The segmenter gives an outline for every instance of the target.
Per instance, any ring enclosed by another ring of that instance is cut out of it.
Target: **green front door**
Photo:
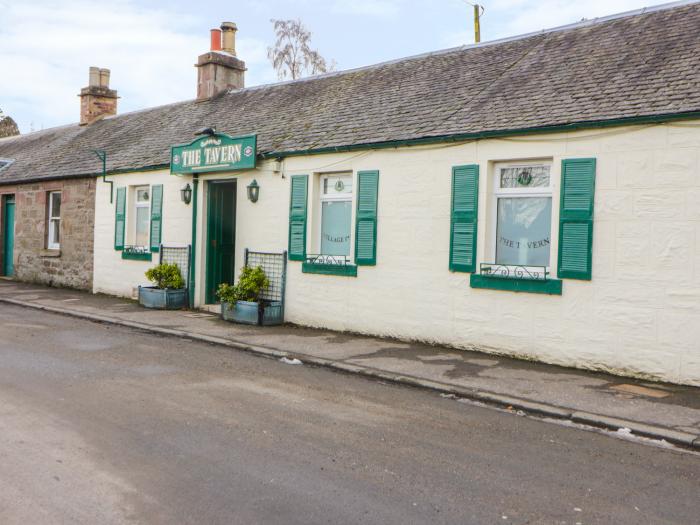
[[[224,182],[208,182],[207,232],[206,277],[206,304],[212,304],[218,301],[215,293],[219,285],[224,282],[233,284],[235,277],[234,266],[235,248],[236,212],[236,181],[224,181]]]
[[[15,205],[14,196],[9,196],[4,198],[3,237],[3,275],[8,276],[14,276],[14,271],[13,253],[14,251],[14,227]]]

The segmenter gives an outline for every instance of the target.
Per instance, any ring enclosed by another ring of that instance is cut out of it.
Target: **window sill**
[[[357,277],[357,265],[343,265],[323,264],[307,262],[302,262],[302,272],[305,273],[327,275],[333,275],[351,277]]]
[[[490,276],[478,274],[472,274],[470,278],[470,287],[477,289],[487,289],[528,293],[533,293],[553,295],[562,295],[562,281],[557,279],[538,280],[530,279],[518,279]]]
[[[40,252],[40,257],[47,258],[57,258],[61,256],[61,252],[60,249],[45,249]]]

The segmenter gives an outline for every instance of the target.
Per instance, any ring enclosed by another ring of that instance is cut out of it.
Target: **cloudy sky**
[[[235,21],[239,27],[237,45],[238,55],[247,63],[246,85],[254,85],[276,81],[276,76],[266,57],[266,48],[274,41],[270,18],[300,18],[312,32],[313,45],[327,58],[336,60],[338,69],[346,69],[473,42],[472,9],[464,0],[209,0],[202,2],[178,0],[111,0],[107,3],[96,0],[33,1],[0,0],[0,108],[17,121],[22,132],[75,122],[79,119],[78,91],[87,84],[89,65],[112,69],[111,85],[120,94],[119,111],[123,112],[193,98],[196,86],[195,62],[198,55],[208,49],[209,29],[226,20]],[[654,0],[481,0],[486,9],[482,22],[482,40],[491,40],[662,3]]]

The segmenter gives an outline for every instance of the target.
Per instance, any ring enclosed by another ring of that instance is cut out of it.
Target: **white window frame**
[[[54,194],[59,196],[59,201],[61,201],[62,193],[61,191],[49,191],[47,197],[48,197],[47,232],[47,249],[54,250],[60,250],[60,222],[61,224],[60,209],[58,215],[54,216],[53,198]],[[59,235],[59,242],[57,243],[52,242],[53,239],[57,230]]]
[[[349,201],[351,205],[350,242],[350,248],[349,253],[346,257],[350,263],[353,259],[353,252],[352,248],[354,239],[354,234],[352,225],[354,217],[354,205],[356,179],[353,172],[349,171],[341,171],[343,172],[324,173],[319,175],[319,189],[318,212],[317,243],[319,255],[328,255],[321,252],[322,238],[323,202],[338,202]],[[352,183],[352,191],[349,193],[324,195],[323,189],[325,180],[338,177],[349,177]],[[340,256],[331,256],[334,257],[342,257]]]
[[[546,272],[550,275],[552,266],[554,215],[553,184],[553,162],[550,160],[534,160],[530,161],[500,162],[494,163],[493,178],[493,192],[491,206],[491,241],[490,258],[489,262],[496,264],[496,257],[498,238],[498,198],[513,197],[552,198],[552,203],[550,225],[550,252],[549,263],[546,267]],[[532,187],[501,188],[500,172],[502,168],[513,168],[539,167],[543,166],[549,166],[549,186]],[[519,265],[501,265],[508,268],[514,268]]]
[[[139,185],[133,187],[133,199],[134,204],[133,208],[134,212],[133,218],[132,235],[133,245],[139,247],[148,247],[149,243],[148,240],[144,246],[136,245],[137,236],[138,218],[137,210],[140,208],[146,208],[148,211],[147,215],[148,219],[148,225],[149,237],[150,235],[150,227],[151,215],[150,211],[151,207],[151,199],[152,197],[150,185]],[[138,192],[145,189],[148,193],[148,201],[138,201]]]

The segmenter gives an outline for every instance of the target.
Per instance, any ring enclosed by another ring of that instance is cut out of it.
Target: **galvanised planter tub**
[[[233,307],[228,303],[222,303],[221,308],[222,318],[227,321],[245,324],[255,325],[259,324],[259,302],[237,301]]]
[[[282,301],[265,301],[263,305],[263,310],[261,324],[265,326],[279,325],[283,323],[284,312]]]
[[[147,308],[172,310],[173,309],[182,309],[188,307],[188,294],[186,289],[160,289],[153,287],[149,287],[139,286],[138,293],[139,304]]]

